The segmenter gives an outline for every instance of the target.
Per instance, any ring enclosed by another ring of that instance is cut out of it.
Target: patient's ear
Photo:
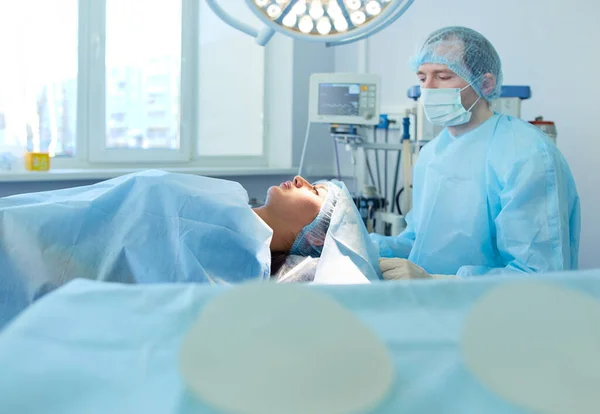
[[[315,246],[323,246],[324,244],[326,235],[315,235],[314,233],[310,233],[305,236],[307,241],[312,245]]]

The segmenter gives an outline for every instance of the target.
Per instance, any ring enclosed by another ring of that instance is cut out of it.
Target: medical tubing
[[[393,189],[392,196],[393,197],[397,194],[397,190],[399,177],[400,163],[401,161],[402,151],[398,149],[394,179]],[[394,213],[394,207],[395,205],[392,201],[391,212]],[[398,210],[398,214],[401,214],[399,208]],[[397,207],[397,202],[396,205]]]
[[[382,188],[381,184],[379,156],[379,151],[375,149],[374,150],[375,156],[375,160],[377,172],[377,189],[379,194],[382,194]],[[377,144],[377,131],[376,127],[373,127],[373,142]]]
[[[398,203],[399,195],[402,191],[401,189],[397,194],[397,187],[399,175],[400,164],[401,162],[402,152],[400,149],[398,152],[394,179],[394,183],[392,197],[395,197],[396,201],[391,203],[392,213],[394,212],[394,206],[396,206],[399,214],[401,214],[401,210]],[[410,139],[410,118],[406,115],[403,119],[403,131],[402,140],[406,139]]]
[[[411,181],[411,146],[409,128],[410,123],[407,115],[403,120],[404,131],[402,139],[403,153],[404,179],[404,186],[403,186],[406,191],[406,200],[407,210],[409,210],[412,202],[411,197],[411,190],[412,186]]]
[[[397,208],[398,212],[399,215],[403,215],[400,204],[400,198],[402,194],[404,191],[404,187],[403,187],[396,193],[395,200],[395,204]]]
[[[402,193],[404,190],[404,188],[401,188],[396,194],[395,198],[395,202],[398,212],[399,215],[402,215],[402,212],[400,204],[400,197]]]
[[[388,151],[384,151],[384,157],[385,155],[384,164],[384,173],[385,171],[384,180],[384,198],[387,203],[388,199],[388,161],[389,155]],[[389,121],[385,129],[385,144],[388,144],[389,140]],[[390,208],[388,206],[384,206],[384,209]]]
[[[306,150],[312,124],[310,120],[310,118],[307,122],[307,124],[304,143],[302,152],[301,157],[298,173],[299,176],[302,176],[302,172],[305,156]]]
[[[339,159],[339,155],[337,141],[334,136],[333,138],[333,142],[335,153],[338,180],[341,181],[342,181],[341,174],[340,163]]]
[[[371,179],[372,185],[375,186],[376,184],[374,177],[369,160],[367,156],[365,156],[365,159],[368,172]],[[367,155],[366,153],[365,155]]]

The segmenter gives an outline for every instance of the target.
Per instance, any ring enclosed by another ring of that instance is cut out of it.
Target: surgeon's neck
[[[273,215],[266,206],[263,206],[252,209],[273,231],[273,235],[270,246],[271,252],[289,252],[295,239],[296,235],[293,230],[291,230],[286,222]]]
[[[472,110],[472,115],[470,120],[468,123],[461,125],[448,127],[448,131],[453,137],[457,137],[465,134],[475,129],[486,121],[493,116],[493,111],[490,109],[488,101],[481,99],[474,107]]]

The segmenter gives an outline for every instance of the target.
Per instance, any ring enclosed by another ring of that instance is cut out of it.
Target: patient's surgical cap
[[[412,69],[417,72],[420,66],[427,63],[443,64],[471,85],[478,95],[489,101],[499,98],[503,79],[500,57],[491,43],[481,34],[471,29],[463,27],[445,27],[434,32],[427,38],[418,55],[410,61]],[[487,72],[495,76],[496,83],[495,88],[487,93],[483,92],[484,76]]]
[[[332,215],[336,204],[341,194],[340,188],[328,182],[328,191],[327,196],[316,218],[308,225],[304,227],[295,240],[290,251],[290,255],[320,257],[322,252],[326,236],[331,220]]]

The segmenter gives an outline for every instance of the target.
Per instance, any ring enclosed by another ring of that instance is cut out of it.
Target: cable
[[[398,200],[398,196],[396,194],[399,174],[400,165],[402,156],[402,151],[399,149],[396,163],[396,167],[394,181],[394,185],[393,190],[392,197],[396,196],[396,200]],[[403,126],[403,133],[401,137],[401,143],[406,139],[410,139],[410,120],[409,115],[407,112],[406,115],[402,120]],[[398,214],[401,214],[401,210],[397,201],[395,202],[396,206],[398,210]],[[392,213],[394,212],[393,207],[394,209],[394,203],[392,203]]]
[[[378,150],[374,150],[375,156],[376,165],[377,173],[377,189],[379,194],[383,194],[381,190],[382,188],[381,184],[379,156],[379,154]],[[376,127],[373,127],[373,142],[377,144],[377,132]]]
[[[402,150],[398,150],[394,179],[393,190],[392,196],[396,195],[397,194],[397,190],[399,175],[400,166],[402,153]],[[394,211],[394,203],[390,203],[392,204],[391,209],[392,214]],[[399,207],[398,209],[398,214],[401,214]],[[396,205],[397,207],[397,202]]]
[[[385,155],[384,164],[384,173],[385,171],[384,180],[384,198],[387,203],[388,197],[388,161],[389,155],[387,151],[384,151],[384,157]],[[388,144],[389,140],[389,122],[385,129],[385,144]]]
[[[400,205],[400,197],[401,195],[404,190],[404,188],[401,188],[398,192],[395,197],[395,202],[398,212],[399,215],[402,215],[402,211]]]
[[[376,185],[375,182],[375,181],[371,167],[368,157],[366,157],[367,154],[365,154],[365,157],[366,164],[371,181],[374,187]]]
[[[396,206],[398,210],[398,214],[400,215],[404,215],[401,209],[400,204],[400,198],[405,189],[404,190],[404,187],[400,189],[396,195],[395,202]],[[411,184],[410,188],[412,189],[413,187]]]
[[[341,173],[339,157],[337,141],[334,136],[333,138],[333,142],[335,153],[337,169],[338,180],[341,181],[342,181],[341,177]]]
[[[310,118],[307,122],[306,132],[305,137],[300,163],[298,173],[299,176],[302,176],[302,172],[307,145],[310,133],[311,126],[312,124],[310,120]]]

